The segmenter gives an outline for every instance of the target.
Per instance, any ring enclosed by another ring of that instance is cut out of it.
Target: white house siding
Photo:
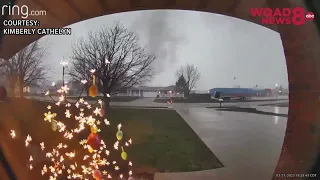
[[[115,95],[120,96],[128,96],[141,97],[142,93],[141,94],[141,90],[128,90],[126,91],[120,92]]]
[[[154,98],[158,98],[156,97],[163,98],[180,97],[184,98],[184,94],[178,92],[172,91],[169,94],[170,90],[156,90],[156,88],[148,87],[145,88],[141,87],[138,89],[129,89],[126,91],[121,92],[117,93],[117,96],[132,96],[137,97]],[[161,87],[158,88],[161,89]]]
[[[172,90],[170,94],[169,92],[171,91],[160,91],[159,97],[162,98],[166,98],[179,97],[183,98],[184,96],[184,94],[182,93],[180,93],[173,91]]]
[[[126,92],[121,92],[116,94],[118,96],[128,96],[128,93]]]
[[[131,96],[138,97],[140,96],[140,90],[131,90]]]
[[[157,92],[155,91],[143,91],[143,97],[145,97],[156,98],[157,96]]]

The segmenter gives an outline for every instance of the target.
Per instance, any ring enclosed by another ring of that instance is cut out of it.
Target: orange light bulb
[[[95,75],[93,75],[93,81],[92,85],[89,90],[89,96],[93,97],[93,98],[97,96],[98,92],[98,89],[96,85],[95,84]]]

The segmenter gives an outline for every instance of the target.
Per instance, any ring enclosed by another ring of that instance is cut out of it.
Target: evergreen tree
[[[187,89],[187,83],[185,78],[182,74],[176,82],[175,87],[176,85],[176,90],[180,92],[185,92]]]
[[[282,85],[280,85],[278,91],[279,89],[280,94],[283,90],[283,89]]]

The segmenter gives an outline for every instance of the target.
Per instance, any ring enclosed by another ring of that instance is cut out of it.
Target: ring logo
[[[12,16],[16,15],[20,16],[21,14],[21,18],[25,19],[29,17],[30,16],[37,16],[46,15],[46,11],[44,10],[32,10],[30,11],[28,6],[24,5],[20,6],[16,5],[12,5],[9,1],[8,5],[3,5],[1,9],[1,15],[9,14],[7,15]]]
[[[306,20],[313,20],[315,17],[313,13],[311,12],[305,12],[304,8],[298,7],[297,7],[292,9],[288,8],[275,8],[274,10],[270,8],[251,8],[251,13],[253,17],[261,17],[261,23],[264,24],[287,24],[302,25],[304,24]]]

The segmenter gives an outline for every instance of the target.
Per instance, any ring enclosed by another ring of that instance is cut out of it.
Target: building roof
[[[128,88],[131,90],[137,90],[152,91],[156,91],[165,90],[170,91],[171,89],[171,91],[175,90],[175,86],[172,85],[170,86],[165,87],[161,86],[143,86]]]
[[[164,87],[160,90],[164,90],[173,91],[176,89],[174,85],[170,85],[172,86]]]
[[[137,88],[139,89],[149,91],[158,91],[162,89],[164,87],[154,86],[155,87],[149,86],[141,86]]]

